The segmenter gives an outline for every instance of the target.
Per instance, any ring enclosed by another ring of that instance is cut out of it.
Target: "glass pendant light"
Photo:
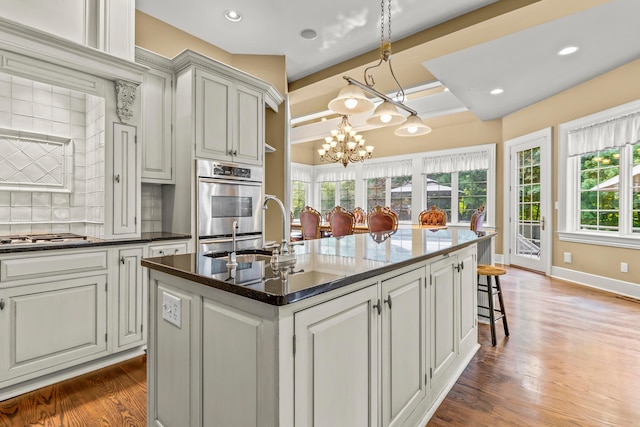
[[[406,120],[402,126],[395,130],[394,134],[397,136],[413,136],[424,135],[429,133],[433,130],[423,122],[421,118],[416,115],[411,114]]]

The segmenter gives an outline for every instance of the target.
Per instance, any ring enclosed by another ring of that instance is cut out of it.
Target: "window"
[[[344,208],[351,211],[356,208],[355,199],[355,180],[350,180],[346,181],[341,181],[340,185],[339,198],[339,205]]]
[[[386,204],[386,178],[373,178],[367,180],[367,211],[372,210],[376,205],[385,206]]]
[[[636,101],[564,124],[559,127],[559,169],[565,173],[559,173],[559,236],[561,240],[597,244],[637,248],[640,240],[640,101]]]
[[[412,177],[410,176],[391,177],[391,185],[390,206],[398,215],[398,221],[411,221],[411,215],[412,185],[411,187]]]
[[[294,218],[299,218],[300,213],[306,204],[307,199],[307,191],[308,183],[301,181],[292,181],[292,210]]]
[[[322,182],[320,186],[320,212],[324,215],[336,206],[336,195],[336,182]]]
[[[425,203],[422,209],[428,209],[434,205],[446,212],[450,223],[469,223],[473,212],[483,205],[489,209],[493,204],[489,199],[488,188],[493,186],[490,182],[490,172],[492,168],[493,148],[478,148],[477,151],[453,151],[446,155],[440,155],[424,158],[423,163],[423,169],[425,173]]]

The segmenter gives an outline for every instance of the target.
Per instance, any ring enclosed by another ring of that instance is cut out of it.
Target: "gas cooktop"
[[[0,247],[5,245],[24,244],[33,244],[60,243],[71,242],[78,243],[87,242],[87,236],[84,236],[71,233],[61,233],[57,234],[33,234],[0,236]]]

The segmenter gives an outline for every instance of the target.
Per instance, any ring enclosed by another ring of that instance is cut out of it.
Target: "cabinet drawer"
[[[170,256],[180,254],[187,254],[187,242],[181,242],[177,243],[159,245],[149,246],[149,257]]]
[[[98,252],[91,252],[57,255],[33,256],[8,259],[4,259],[0,261],[0,281],[4,282],[14,280],[19,280],[32,278],[53,276],[59,274],[67,274],[98,270],[102,270],[107,268],[107,251],[100,251]]]

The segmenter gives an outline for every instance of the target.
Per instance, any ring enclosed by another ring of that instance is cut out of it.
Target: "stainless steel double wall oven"
[[[233,223],[237,221],[236,238],[236,249],[261,247],[263,242],[262,225],[262,204],[264,197],[262,182],[263,178],[263,168],[258,166],[249,166],[203,160],[198,159],[197,163],[198,197],[198,209],[197,214],[199,250],[205,252],[219,252],[232,250]]]

